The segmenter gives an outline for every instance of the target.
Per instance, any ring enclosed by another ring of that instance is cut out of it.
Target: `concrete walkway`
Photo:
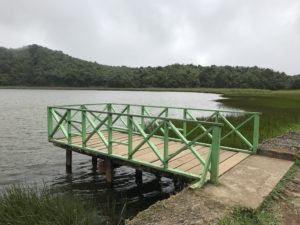
[[[216,186],[209,184],[205,186],[203,190],[184,190],[168,199],[158,202],[136,216],[133,220],[128,222],[128,224],[162,224],[166,225],[171,224],[206,224],[216,221],[224,215],[226,207],[239,206],[256,209],[262,203],[264,199],[272,190],[293,164],[293,162],[285,160],[255,155],[249,157],[223,175],[219,180],[220,184]]]
[[[220,185],[216,186],[212,185],[208,185],[204,192],[223,203],[230,206],[240,206],[254,209],[260,206],[264,199],[273,189],[293,164],[292,161],[285,160],[266,157],[265,156],[253,155],[243,161],[225,174],[220,179]]]

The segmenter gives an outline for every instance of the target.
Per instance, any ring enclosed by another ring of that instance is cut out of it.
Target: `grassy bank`
[[[48,188],[39,189],[26,186],[12,186],[5,189],[0,195],[0,224],[7,225],[11,224],[14,225],[41,225],[39,224],[48,225],[87,225],[98,224],[99,218],[98,218],[96,209],[92,206],[73,196],[62,194],[53,194]]]
[[[261,117],[260,130],[260,141],[281,135],[290,131],[300,131],[300,90],[294,91],[259,91],[255,90],[249,91],[242,91],[236,90],[236,92],[226,93],[225,96],[230,98],[220,100],[224,105],[228,107],[232,107],[242,109],[248,111],[257,111],[262,113]]]
[[[81,87],[59,86],[0,86],[0,89],[25,89],[48,90],[113,90],[118,91],[116,90],[125,91],[144,91],[167,92],[187,92],[206,93],[210,93],[223,94],[227,96],[258,95],[272,95],[276,94],[276,93],[280,95],[285,94],[289,95],[291,94],[300,92],[300,89],[292,90],[270,90],[264,89],[232,88],[153,88],[128,88],[106,87],[97,86]]]

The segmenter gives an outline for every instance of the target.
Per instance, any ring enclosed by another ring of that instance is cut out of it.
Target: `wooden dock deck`
[[[169,168],[176,170],[193,174],[197,176],[202,173],[203,167],[190,151],[184,151],[179,154],[169,161]],[[237,152],[224,150],[220,150],[219,169],[219,177],[238,164],[250,155],[247,153]],[[132,161],[143,162],[146,164],[150,164],[155,165],[163,169],[163,165],[146,142],[134,156],[133,154]],[[94,134],[87,143],[86,147],[98,153],[99,156],[108,154],[108,150],[104,142],[100,140],[97,134]],[[113,143],[112,155],[119,156],[118,159],[123,158],[124,160],[128,160],[128,147],[117,143]],[[112,134],[113,139],[119,142],[127,141],[128,137],[127,133],[117,131],[113,131]],[[185,145],[178,141],[169,141],[169,152],[172,153],[176,152],[179,148]],[[82,136],[72,137],[72,144],[73,148],[80,150],[82,149]],[[208,157],[209,147],[194,145],[196,151],[205,158]],[[162,155],[164,143],[161,138],[151,137],[151,142],[157,145]],[[143,139],[142,135],[133,134],[133,148],[137,146]],[[62,144],[65,143],[67,149],[68,145],[67,138],[59,139]],[[104,130],[103,134],[108,139],[108,132]]]
[[[258,140],[257,127],[257,114],[252,114],[236,128],[222,115],[220,111],[214,112],[211,117],[214,122],[204,121],[199,121],[189,113],[190,109],[180,108],[185,114],[184,119],[169,118],[168,115],[169,108],[163,108],[161,112],[155,116],[145,114],[147,106],[141,106],[141,115],[129,112],[134,106],[126,105],[117,112],[113,109],[113,104],[105,104],[104,110],[87,109],[87,105],[74,106],[48,107],[48,139],[56,145],[67,150],[67,166],[71,166],[71,161],[72,151],[92,156],[94,165],[98,158],[105,160],[110,167],[105,169],[112,173],[113,164],[125,165],[140,169],[154,171],[158,173],[169,175],[178,176],[196,181],[194,187],[201,187],[208,178],[213,182],[217,182],[218,177],[222,175],[245,159],[251,154],[255,153]],[[222,140],[233,132],[237,133],[241,140],[249,145],[249,149],[238,149],[228,146],[222,146]],[[238,129],[244,124],[252,119],[254,119],[255,131],[253,137],[253,143],[249,142]],[[216,120],[222,118],[229,126],[232,130],[228,134],[221,135],[222,124]],[[193,129],[188,130],[187,123],[194,123]],[[206,143],[200,142],[204,137],[212,142]],[[182,129],[176,125],[176,121],[183,125]],[[188,137],[192,132],[197,133],[191,138]],[[186,118],[188,114],[191,118]]]

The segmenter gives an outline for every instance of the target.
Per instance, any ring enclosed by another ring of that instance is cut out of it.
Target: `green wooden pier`
[[[57,146],[66,149],[66,165],[69,172],[72,168],[72,151],[91,156],[94,168],[97,164],[105,173],[107,181],[112,182],[114,166],[124,165],[136,168],[139,174],[143,171],[149,171],[159,175],[177,177],[194,181],[191,187],[195,188],[202,187],[206,181],[217,182],[219,177],[227,171],[252,154],[256,154],[259,138],[259,120],[260,114],[256,112],[251,112],[201,109],[189,108],[112,103],[53,106],[47,107],[48,129],[48,140]],[[244,147],[228,146],[226,140],[233,137]],[[233,123],[230,119],[240,117],[239,123]],[[247,132],[243,133],[241,129],[247,126]]]

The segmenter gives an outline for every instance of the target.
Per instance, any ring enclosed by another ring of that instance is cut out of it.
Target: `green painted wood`
[[[252,116],[250,117],[241,123],[225,135],[221,137],[221,141],[227,137],[231,134],[235,132],[244,125],[248,122],[252,120],[254,116]]]
[[[164,159],[163,166],[164,164],[164,169],[167,169],[168,168],[169,156],[169,149],[168,151],[169,145],[169,126],[168,121],[164,121]]]
[[[231,123],[222,115],[220,115],[220,118],[233,130],[234,130],[235,133],[240,137],[243,142],[247,144],[250,148],[251,150],[253,146],[247,139],[247,138],[244,137]]]
[[[216,183],[217,183],[219,174],[219,164],[220,146],[220,141],[221,131],[220,127],[216,126],[213,126],[212,131],[212,136],[211,155],[211,165],[210,178],[211,182]]]
[[[81,110],[81,115],[82,123],[81,121],[82,127],[81,133],[82,139],[82,147],[86,147],[86,137],[87,133],[86,129],[87,131],[86,122],[87,122],[86,113],[87,113],[84,109],[82,112]],[[83,106],[82,108],[84,108]]]
[[[51,109],[52,111],[51,107],[47,107],[47,122],[48,134],[48,138],[49,142],[52,137],[53,127],[53,118],[52,113]]]
[[[184,137],[187,137],[187,123],[185,120],[183,123],[183,133]],[[187,109],[183,109],[183,119],[185,119],[186,121],[187,117]]]
[[[164,161],[160,153],[159,154],[159,150],[156,145],[152,143],[149,139],[147,141],[147,136],[148,136],[140,126],[140,125],[136,123],[134,122],[136,121],[132,120],[133,125],[137,128],[140,133],[149,145],[153,151],[157,156],[160,161],[163,162],[164,162]]]
[[[187,147],[188,148],[189,148],[195,157],[203,164],[207,163],[205,161],[199,153],[195,150],[193,146],[189,144],[189,142],[177,129],[171,121],[169,121],[170,128],[175,132],[182,141]]]
[[[85,145],[89,139],[96,133],[98,134],[99,138],[103,141],[106,146],[108,146],[109,141],[107,140],[106,139],[102,133],[101,133],[100,129],[106,122],[107,121],[109,120],[109,115],[104,119],[97,125],[93,122],[93,120],[86,114],[88,113],[85,113],[86,121],[88,121],[91,126],[92,126],[93,130],[93,131],[89,133],[89,134],[85,139]]]
[[[127,116],[127,120],[128,136],[128,153],[129,159],[132,159],[132,154],[133,148],[132,150],[133,134],[133,125],[132,120],[133,122],[133,117],[131,116]]]
[[[47,106],[48,140],[55,143],[70,147],[76,151],[83,151],[96,156],[101,155],[127,161],[131,163],[148,167],[186,177],[196,179],[196,183],[191,186],[196,187],[201,187],[205,182],[208,171],[210,170],[210,180],[215,183],[218,181],[220,148],[232,151],[243,152],[254,154],[256,153],[259,137],[259,113],[245,112],[234,112],[250,116],[239,124],[235,126],[228,121],[223,113],[232,111],[194,109],[190,108],[152,106],[122,104],[102,103],[100,104],[93,104],[62,106]],[[194,174],[176,169],[168,168],[168,162],[183,151],[190,151],[203,167],[201,174]],[[154,153],[161,162],[162,167],[148,162],[133,159],[133,155],[146,143],[148,144]],[[241,149],[230,146],[222,146],[221,141],[232,133],[237,133],[238,137],[249,146],[249,149]],[[95,133],[104,143],[104,147],[108,151],[98,152],[100,151],[86,146],[87,142],[92,138]],[[252,121],[253,123],[253,137],[251,143],[239,130],[243,125]],[[126,157],[114,154],[113,149],[113,143],[128,147],[128,153]],[[211,112],[213,113],[203,121],[198,121],[191,113],[192,110]],[[113,140],[113,132],[115,130],[128,134],[127,141]],[[205,159],[194,147],[195,144],[203,146],[208,146],[210,149]],[[181,142],[184,145],[174,151],[170,154],[169,140]],[[182,118],[169,118],[169,109],[182,111]],[[222,125],[219,121],[223,122],[233,130],[222,136],[221,135]],[[151,140],[152,137],[158,138],[162,140],[162,153],[158,148]],[[133,134],[142,136],[140,143],[133,148]],[[72,143],[72,138],[74,134],[81,136],[82,143],[78,144]],[[58,131],[62,132],[66,139],[65,141],[53,137]],[[146,108],[160,109],[161,111],[154,117]],[[196,123],[196,127],[189,132],[186,124],[190,122]],[[211,143],[202,143],[201,139],[207,136],[211,138]],[[193,140],[190,140],[186,137],[195,132],[199,132]],[[173,122],[180,121],[183,127],[176,127]],[[178,137],[170,137],[170,129]],[[74,119],[76,114],[81,114],[81,118]],[[98,107],[103,109],[99,110],[93,109]],[[107,139],[103,131],[107,132]],[[127,122],[122,119],[127,117]],[[207,122],[212,119],[215,122]]]
[[[53,130],[50,136],[53,137],[55,133],[56,133],[59,128],[60,128],[66,138],[68,138],[68,134],[67,131],[63,125],[63,121],[64,121],[67,115],[67,113],[66,111],[60,119],[59,117],[55,110],[53,109],[52,108],[51,112],[54,119],[56,120],[57,124]]]
[[[200,127],[205,133],[207,129],[200,123],[197,123],[199,124],[195,127]],[[197,121],[197,119],[187,111],[186,112],[187,114],[192,120]],[[209,133],[206,135],[211,139],[212,139],[212,135]]]
[[[69,110],[71,109],[67,110],[67,129],[68,139],[67,137],[68,141],[68,144],[72,144],[72,132],[71,128],[72,128],[71,124],[71,120],[72,116],[71,115],[71,110]]]
[[[132,152],[131,154],[133,155],[135,153],[146,143],[148,142],[151,148],[152,143],[151,145],[151,142],[149,142],[150,138],[154,136],[153,135],[163,126],[163,123],[158,126],[149,134],[147,136],[146,132],[145,135],[143,139],[135,148]],[[158,151],[156,147],[155,146],[155,150]],[[142,129],[141,127],[140,129]],[[154,147],[154,144],[153,145]]]
[[[108,129],[108,153],[109,155],[112,154],[112,124],[113,126],[112,121],[112,104],[108,104],[107,106],[108,116],[107,115],[108,119],[107,121]]]
[[[257,153],[257,149],[259,141],[259,114],[255,114],[254,117],[254,122],[253,137],[253,150],[252,148],[253,154],[255,154]]]

